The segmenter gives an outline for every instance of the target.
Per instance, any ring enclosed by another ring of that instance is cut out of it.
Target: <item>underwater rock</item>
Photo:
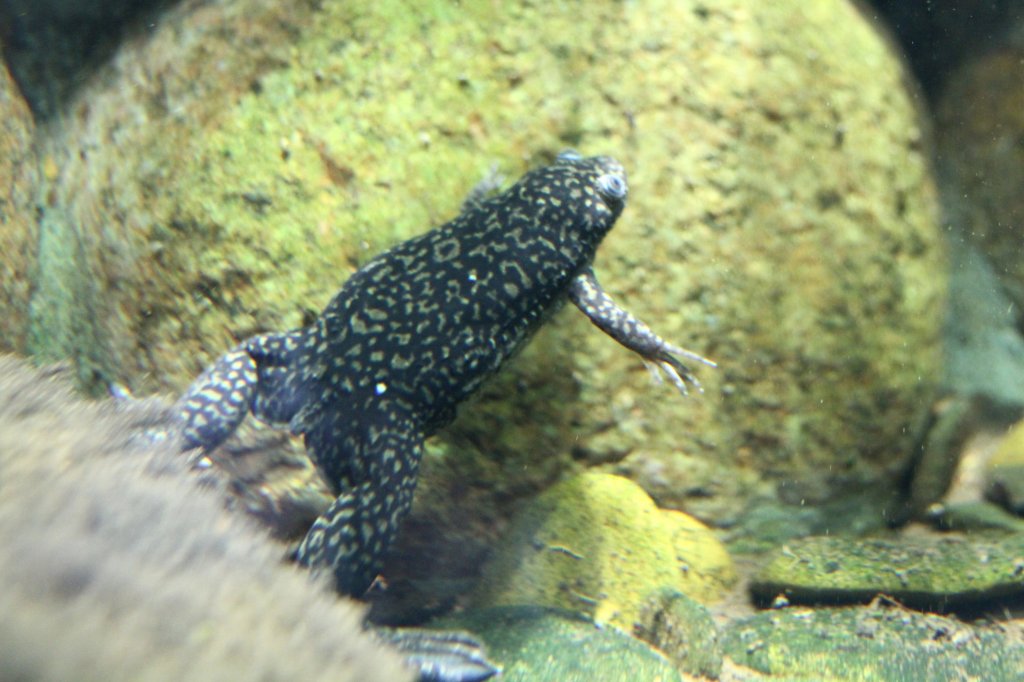
[[[1000,531],[1024,533],[1024,519],[1009,513],[1001,507],[989,502],[981,501],[934,505],[929,511],[927,519],[940,529],[964,532],[991,531]]]
[[[225,489],[227,508],[242,510],[266,527],[275,538],[286,541],[300,541],[317,517],[328,508],[334,497],[305,452],[299,439],[274,430],[253,420],[247,423],[221,446],[206,454],[211,465],[203,475]]]
[[[1017,226],[1024,220],[1024,204],[1019,189],[1024,181],[1024,151],[1018,141],[1024,133],[1024,94],[1019,84],[1024,75],[1024,40],[1017,44],[986,45],[984,53],[972,57],[951,74],[936,107],[937,167],[942,185],[942,199],[951,223],[950,235],[953,248],[952,276],[946,336],[949,350],[948,383],[958,391],[986,396],[997,404],[1018,408],[1024,404],[1024,341],[1020,333],[1024,295],[1024,259],[1020,252]],[[948,8],[945,15],[959,15],[961,10]]]
[[[527,505],[513,521],[482,576],[473,600],[476,606],[532,604],[557,607],[586,614],[601,624],[613,624],[631,633],[651,599],[658,601],[664,588],[672,588],[704,604],[717,600],[736,575],[724,547],[704,525],[680,512],[658,509],[642,489],[626,478],[590,472],[558,484]]]
[[[991,262],[953,226],[949,235],[952,243],[949,307],[944,333],[948,362],[945,372],[945,383],[950,389],[963,394],[983,396],[992,407],[1019,410],[1024,404],[1024,341],[1018,328],[1019,318],[1016,305],[1002,287]],[[950,202],[963,201],[947,192],[943,196]]]
[[[1024,75],[1024,46],[999,46],[967,62],[951,75],[936,108],[936,128],[940,176],[945,187],[943,194],[952,222],[971,244],[979,248],[992,263],[994,272],[1016,308],[1016,319],[1019,325],[1021,308],[1024,304],[1024,257],[1021,253],[1018,227],[1024,220],[1024,197],[1019,189],[1024,185],[1024,148],[1018,142],[1024,134],[1024,88],[1019,87]]]
[[[723,645],[726,653],[733,661],[776,678],[868,682],[891,682],[898,680],[958,681],[967,679],[986,680],[1017,680],[1024,665],[1024,643],[1004,629],[971,625],[948,617],[919,613],[896,607],[874,606],[863,607],[811,609],[796,607],[767,611],[731,624],[724,635]]]
[[[0,62],[0,325],[0,351],[24,351],[31,286],[30,274],[35,268],[35,194],[39,171],[32,143],[34,125],[30,111],[4,64]]]
[[[1024,8],[1018,0],[931,0],[927,3],[909,2],[902,0],[868,0],[869,4],[879,9],[888,21],[932,100],[938,97],[950,71],[966,59],[983,53],[1002,40],[1024,21]]]
[[[66,102],[69,93],[88,79],[88,74],[108,56],[125,33],[144,30],[145,10],[172,3],[177,0],[5,0],[0,6],[0,36],[8,40],[2,55],[39,121],[59,116],[60,106]]]
[[[572,315],[557,316],[438,441],[420,486],[433,489],[413,512],[433,534],[432,554],[456,559],[493,541],[510,508],[578,466],[606,466],[638,480],[660,503],[731,524],[756,492],[809,504],[883,481],[913,450],[912,425],[929,404],[940,372],[938,336],[944,290],[944,261],[924,135],[899,60],[848,0],[698,3],[669,1],[526,4],[506,10],[486,3],[283,3],[271,0],[213,0],[175,5],[129,42],[67,104],[66,124],[40,140],[58,170],[42,189],[50,199],[39,222],[47,236],[30,326],[33,354],[75,358],[82,381],[98,386],[116,379],[138,394],[182,389],[215,355],[254,332],[295,328],[326,303],[347,275],[376,253],[455,215],[468,191],[494,166],[511,177],[569,146],[622,157],[632,188],[629,206],[598,254],[597,269],[614,294],[640,317],[657,321],[660,334],[719,361],[720,370],[700,372],[707,392],[690,401],[652,384],[641,363]],[[466,512],[478,508],[486,520],[467,530]],[[78,242],[74,255],[57,247]]]
[[[470,630],[486,643],[489,657],[503,667],[501,682],[589,682],[629,680],[633,682],[682,682],[682,677],[669,661],[642,642],[612,628],[603,628],[571,612],[533,606],[503,606],[469,611],[440,621],[438,627]]]
[[[765,558],[764,564],[751,581],[750,590],[757,603],[767,605],[780,595],[791,603],[834,604],[870,601],[880,594],[895,598],[901,603],[918,608],[941,611],[972,605],[981,605],[1006,596],[1024,593],[1024,535],[996,533],[987,535],[883,538],[858,538],[835,536],[812,537],[790,542]]]
[[[664,590],[654,599],[648,599],[633,630],[633,635],[649,643],[670,658],[679,670],[684,673],[717,679],[722,667],[722,655],[719,631],[706,607],[682,593],[672,590]]]
[[[1024,420],[1011,428],[991,457],[985,462],[985,497],[1001,505],[1018,516],[1024,515]]]
[[[854,535],[883,531],[889,526],[884,522],[892,516],[890,510],[897,510],[902,501],[890,488],[877,486],[857,488],[857,497],[844,495],[828,502],[801,506],[789,504],[766,497],[755,497],[748,501],[750,510],[740,519],[740,523],[723,530],[721,536],[732,555],[762,555],[796,538],[834,533],[838,527]]]
[[[905,514],[907,518],[898,518],[893,521],[902,522],[911,519],[920,519],[932,505],[940,500],[948,491],[960,462],[960,455],[967,440],[979,427],[981,412],[981,407],[973,395],[953,394],[936,402],[926,424],[925,435],[909,476]]]
[[[73,397],[64,377],[0,355],[0,546],[0,613],[0,680],[235,680],[239,678],[269,680],[391,681],[412,679],[410,672],[361,628],[363,606],[337,597],[305,572],[283,562],[283,548],[242,516],[223,511],[223,489],[210,485],[201,488],[175,446],[144,449],[137,438],[139,431],[165,421],[167,407],[156,402],[89,404]]]

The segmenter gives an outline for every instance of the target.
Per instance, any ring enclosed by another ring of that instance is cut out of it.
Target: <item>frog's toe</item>
[[[717,368],[717,363],[692,351],[666,342],[663,349],[666,354],[672,356],[681,356],[712,368]]]
[[[703,388],[697,377],[685,364],[673,357],[666,358],[644,359],[645,364],[657,383],[662,383],[662,372],[670,381],[684,396],[689,395],[689,385],[698,393],[703,393]]]
[[[690,386],[699,393],[703,393],[702,385],[694,373],[677,355],[713,368],[718,365],[711,360],[684,348],[662,341],[659,348],[650,355],[643,355],[644,362],[660,384],[662,378],[660,374],[666,375],[675,387],[684,395],[688,395]]]

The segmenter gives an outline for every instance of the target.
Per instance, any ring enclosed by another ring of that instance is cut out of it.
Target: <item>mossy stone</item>
[[[1024,514],[1024,420],[1010,429],[994,453],[985,463],[985,493],[986,497],[1000,504],[1012,512],[1019,515]]]
[[[682,677],[669,661],[642,642],[612,628],[603,628],[570,612],[547,608],[524,606],[505,606],[470,611],[433,623],[440,629],[463,629],[471,632],[486,644],[488,658],[501,665],[503,682],[585,682],[629,680],[633,682],[682,682]]]
[[[1018,143],[1024,133],[1024,88],[1019,87],[1024,74],[1024,46],[1001,45],[967,60],[950,74],[936,108],[936,125],[941,169],[947,186],[948,213],[966,239],[978,247],[993,264],[1001,285],[1019,309],[1024,302],[1024,260],[1021,256],[1018,226],[1024,219],[1024,199],[1019,189],[1024,182],[1024,148]]]
[[[1017,680],[1024,665],[1024,647],[1019,638],[1000,629],[971,625],[955,619],[894,608],[876,606],[861,608],[790,608],[768,611],[733,623],[727,628],[723,642],[726,654],[735,662],[773,676],[822,681],[887,682],[898,680],[960,681],[966,679],[991,680]]]
[[[554,486],[530,504],[515,518],[481,579],[473,602],[479,606],[530,604],[558,607],[585,613],[600,623],[614,624],[628,632],[638,623],[645,604],[665,588],[672,588],[704,603],[716,601],[735,576],[731,561],[723,546],[705,526],[681,513],[658,509],[642,489],[626,478],[597,473],[586,473]]]
[[[37,181],[40,169],[32,143],[35,127],[31,114],[6,66],[0,62],[0,326],[0,350],[24,352],[32,278],[35,274],[37,237],[35,226]]]
[[[634,635],[648,642],[671,659],[679,670],[685,673],[717,679],[722,667],[722,655],[719,631],[706,607],[682,593],[667,588],[647,602],[633,631]]]
[[[881,538],[858,538],[834,536],[811,537],[791,542],[766,557],[763,568],[753,578],[750,588],[756,600],[767,605],[780,594],[791,602],[810,603],[835,603],[866,602],[881,594],[893,597],[906,605],[934,610],[943,610],[971,604],[982,604],[999,598],[1024,592],[1024,534],[995,533],[991,535]]]

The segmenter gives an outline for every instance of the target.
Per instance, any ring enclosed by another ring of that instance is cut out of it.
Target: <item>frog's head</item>
[[[564,177],[562,185],[569,190],[577,209],[589,213],[596,219],[605,219],[610,212],[613,222],[623,209],[628,192],[628,187],[624,168],[616,159],[606,156],[584,157],[574,150],[568,149],[563,151],[557,156],[554,164],[555,174]],[[570,190],[577,188],[582,191],[582,195],[578,195]]]
[[[577,241],[580,245],[594,249],[611,228],[623,210],[628,191],[625,171],[619,161],[607,156],[584,157],[574,150],[567,150],[560,153],[552,164],[529,172],[512,190],[520,206],[525,206],[538,225],[547,232],[558,231],[559,242]]]

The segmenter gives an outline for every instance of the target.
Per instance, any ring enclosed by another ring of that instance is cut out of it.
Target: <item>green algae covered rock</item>
[[[1000,504],[1012,512],[1019,515],[1024,514],[1024,422],[1020,422],[1010,429],[994,453],[985,463],[985,496]]]
[[[982,395],[998,404],[1018,408],[1024,403],[1024,340],[1020,338],[1019,311],[1024,300],[1024,262],[1020,250],[1019,226],[1024,218],[1024,197],[1020,191],[1024,178],[1024,148],[1018,143],[1024,133],[1024,90],[1018,85],[1024,77],[1024,46],[1019,39],[1015,45],[1004,43],[966,55],[962,62],[948,74],[935,104],[936,162],[944,207],[950,223],[952,252],[948,341],[949,354],[948,383],[962,393]],[[964,7],[950,5],[948,15],[972,11]]]
[[[671,659],[679,670],[686,673],[716,679],[722,667],[722,655],[719,632],[707,608],[684,594],[667,588],[655,598],[647,601],[633,630],[634,635],[648,642]]]
[[[811,537],[789,543],[767,558],[764,566],[753,578],[750,588],[757,602],[769,603],[780,594],[792,602],[811,603],[867,602],[882,593],[910,606],[938,610],[985,602],[1010,595],[1024,593],[1024,534],[997,533],[992,535],[884,538],[855,538],[832,536]]]
[[[0,351],[24,351],[31,286],[30,277],[35,265],[35,193],[39,170],[32,142],[34,127],[31,114],[6,66],[0,63]]]
[[[734,579],[734,570],[726,550],[706,527],[682,513],[658,509],[644,491],[626,478],[589,472],[554,486],[528,505],[515,519],[490,564],[485,569],[473,601],[479,606],[530,604],[558,607],[587,614],[599,623],[611,623],[630,633],[650,600],[658,601],[664,588],[672,588],[706,604],[719,598],[727,585]]]
[[[486,643],[488,658],[501,665],[503,682],[593,682],[629,680],[633,682],[682,682],[682,677],[669,661],[642,642],[612,628],[602,628],[572,613],[548,608],[520,606],[505,606],[471,611],[437,622],[436,626],[442,629],[462,629],[472,632]]]
[[[597,267],[610,291],[664,336],[716,359],[721,369],[700,372],[708,391],[699,399],[682,401],[668,388],[653,387],[639,362],[576,315],[560,315],[455,425],[432,484],[448,501],[470,475],[491,518],[502,519],[504,505],[540,490],[576,466],[605,466],[635,478],[663,504],[732,523],[754,493],[773,495],[783,480],[787,502],[826,500],[857,482],[883,480],[911,452],[913,425],[930,400],[940,367],[938,337],[944,288],[943,259],[923,133],[897,57],[848,0],[707,3],[687,1],[541,3],[509,6],[451,1],[340,3],[216,0],[175,5],[129,43],[68,102],[66,121],[39,140],[53,173],[42,184],[45,281],[31,309],[28,350],[47,357],[74,357],[94,387],[116,378],[138,393],[180,389],[213,357],[249,333],[295,327],[324,305],[346,277],[376,252],[455,215],[465,194],[493,166],[512,177],[568,146],[621,157],[630,174],[630,206],[600,251]]]
[[[1003,630],[970,625],[954,619],[896,608],[858,607],[813,609],[791,608],[769,611],[731,624],[724,636],[723,645],[728,656],[735,662],[762,672],[788,679],[804,679],[817,681],[890,682],[898,680],[958,681],[967,679],[988,680],[1017,680],[1024,665],[1024,646],[1018,637]]]
[[[898,523],[922,518],[931,507],[945,496],[952,483],[968,438],[976,432],[979,426],[982,408],[979,400],[970,393],[948,396],[935,403],[927,427],[927,436],[923,441],[913,466],[904,515],[895,515]]]

